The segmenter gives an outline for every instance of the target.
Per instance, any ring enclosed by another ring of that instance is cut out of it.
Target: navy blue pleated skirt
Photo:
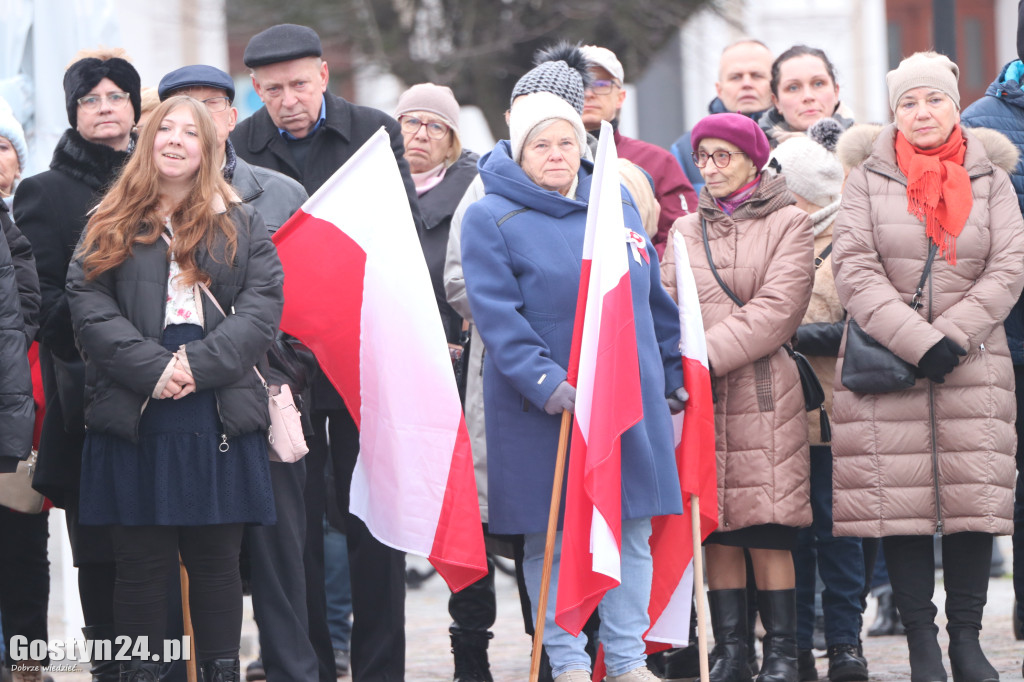
[[[226,452],[219,451],[223,429],[218,416],[214,390],[204,390],[177,400],[169,399],[149,400],[140,420],[138,444],[107,433],[87,432],[84,445],[81,480],[80,523],[90,525],[208,525],[233,523],[272,524],[276,521],[268,460],[266,433],[255,432],[228,439],[229,446]],[[165,348],[175,351],[181,345],[203,337],[203,329],[196,325],[185,324],[166,327],[162,342]]]

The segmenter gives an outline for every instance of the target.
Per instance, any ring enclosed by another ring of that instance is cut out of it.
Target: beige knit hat
[[[887,73],[886,80],[889,92],[890,108],[895,112],[900,98],[909,90],[919,87],[930,87],[940,91],[949,96],[959,111],[960,107],[960,95],[958,89],[959,67],[944,55],[931,51],[915,53],[903,60],[897,68]]]
[[[406,113],[417,111],[422,111],[440,116],[458,135],[460,107],[449,87],[432,83],[420,83],[412,86],[400,95],[394,114],[396,118]]]

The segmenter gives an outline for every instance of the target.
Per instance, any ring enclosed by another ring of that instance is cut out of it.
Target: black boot
[[[126,663],[120,664],[120,682],[159,682],[159,677],[160,663],[131,661]]]
[[[761,620],[766,632],[763,642],[762,666],[756,682],[798,682],[799,678],[796,638],[796,607],[795,588],[786,590],[759,590],[758,597]]]
[[[750,673],[748,664],[747,637],[748,630],[746,588],[741,589],[713,590],[708,591],[708,600],[715,642],[714,649],[710,657],[714,660],[709,676],[710,682],[750,682]]]
[[[933,602],[935,563],[932,536],[889,536],[882,539],[893,592],[893,598],[906,631],[912,682],[946,682],[947,678],[942,659],[942,653],[937,641],[938,629],[934,621],[938,610]],[[963,558],[956,558],[953,563],[959,562]]]
[[[494,637],[490,631],[466,630],[453,626],[450,629],[452,651],[454,658],[454,682],[494,682],[490,671],[487,651],[489,640]]]
[[[987,557],[991,555],[992,536],[984,533],[964,532],[943,537],[943,552],[946,556],[944,574],[946,598],[947,631],[949,635],[949,654],[953,682],[997,682],[1000,676],[985,656],[980,646],[979,637],[989,582],[989,569]]]
[[[94,642],[93,657],[89,671],[92,676],[91,682],[118,682],[120,675],[120,664],[113,659],[117,649],[114,643],[115,637],[114,624],[82,627],[82,631],[85,638]],[[104,644],[98,650],[96,642],[107,641],[110,645]]]
[[[871,637],[905,634],[893,598],[891,585],[886,585],[878,591],[876,617],[867,634]]]
[[[201,666],[203,678],[203,682],[240,682],[240,665],[238,657],[233,659],[213,659],[202,661]]]

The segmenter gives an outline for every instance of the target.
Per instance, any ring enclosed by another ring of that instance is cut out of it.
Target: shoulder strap
[[[706,224],[706,220],[701,217],[702,238],[707,260],[709,264],[711,271],[717,282],[731,300],[741,307],[745,303],[728,287],[719,274],[714,264],[710,248]]]
[[[818,269],[824,262],[828,257],[831,252],[832,248],[832,243],[830,242],[815,259],[814,264],[815,269]]]
[[[910,306],[916,311],[920,307],[923,294],[923,289],[929,275],[938,247],[936,243],[932,242],[929,249],[929,253],[920,279]]]

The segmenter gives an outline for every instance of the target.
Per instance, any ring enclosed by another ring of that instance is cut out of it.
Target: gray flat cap
[[[252,68],[307,57],[320,57],[322,53],[321,41],[317,33],[311,28],[293,24],[279,24],[262,31],[251,38],[244,52],[243,61],[246,66]]]

